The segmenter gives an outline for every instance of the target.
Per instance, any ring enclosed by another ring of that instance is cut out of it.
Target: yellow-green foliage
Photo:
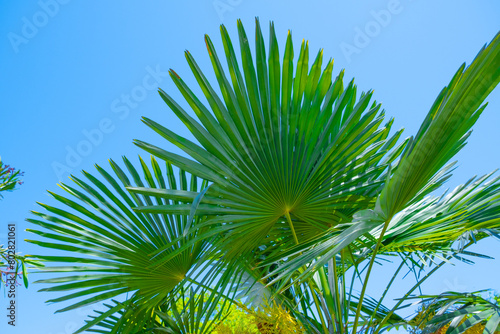
[[[262,310],[254,312],[258,328],[262,334],[284,334],[305,333],[305,332],[302,326],[294,317],[290,315],[288,311],[278,305],[274,301],[271,305],[266,302]]]
[[[469,328],[462,333],[467,334],[482,334],[486,325],[479,323]],[[432,334],[444,334],[447,332],[449,325],[450,324],[446,325],[435,332]],[[461,323],[462,323],[467,319],[463,319]],[[494,333],[498,333],[497,331]]]
[[[247,308],[243,309],[234,305],[230,307],[229,314],[216,328],[214,333],[219,334],[251,334],[255,333],[260,334],[299,334],[306,333],[300,323],[284,309],[274,302],[270,303],[266,302],[263,307],[255,311]]]
[[[214,334],[250,334],[259,333],[259,332],[255,323],[255,317],[247,312],[243,310],[235,305],[231,305],[228,311],[229,313],[222,322],[222,323],[218,325],[214,331]]]

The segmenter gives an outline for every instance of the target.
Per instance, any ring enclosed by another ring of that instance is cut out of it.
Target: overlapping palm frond
[[[378,234],[381,242],[394,216],[405,208],[415,203],[441,186],[449,176],[454,163],[448,162],[464,145],[470,129],[486,106],[479,106],[500,80],[500,35],[497,34],[490,44],[484,47],[469,66],[462,65],[449,84],[439,95],[415,138],[410,140],[409,146],[405,147],[403,154],[394,167],[394,172],[389,175],[374,206],[368,209],[357,211],[342,233],[323,236],[285,252],[282,256],[290,256],[301,253],[296,260],[288,262],[285,267],[279,268],[281,277],[286,277],[308,263],[320,258],[317,265],[322,265],[345,247],[361,236],[377,228],[382,228]],[[310,266],[302,275],[318,267]],[[495,219],[487,221],[496,226]],[[485,224],[485,228],[490,226]]]
[[[410,203],[421,198],[433,189],[433,178],[437,176],[444,165],[448,163],[465,144],[471,129],[485,108],[484,100],[500,81],[500,33],[497,34],[491,42],[483,47],[471,64],[467,68],[464,62],[458,70],[448,85],[441,91],[415,137],[407,147],[394,175],[384,188],[379,198],[380,211],[385,217],[390,218]]]
[[[76,301],[59,311],[64,311],[116,297],[126,293],[136,306],[144,306],[146,312],[164,301],[167,296],[195,265],[209,245],[208,240],[197,240],[198,230],[184,235],[189,218],[187,214],[154,214],[133,212],[132,207],[147,205],[179,205],[174,194],[197,193],[208,183],[181,170],[177,179],[171,165],[167,164],[165,171],[153,157],[149,168],[141,158],[139,171],[124,157],[124,162],[129,175],[117,163],[110,161],[114,176],[101,167],[95,167],[104,180],[84,171],[85,180],[72,175],[73,185],[61,184],[61,188],[67,192],[65,196],[50,192],[62,208],[39,203],[50,213],[33,212],[39,219],[27,219],[31,223],[38,225],[38,229],[27,229],[44,240],[27,240],[32,243],[61,252],[66,251],[68,255],[59,254],[35,256],[48,265],[41,272],[54,274],[58,277],[37,281],[52,285],[40,291],[65,292],[63,296],[48,300],[52,302]],[[131,186],[146,186],[162,189],[173,194],[174,200],[166,200],[160,197],[129,194],[124,188]],[[163,248],[170,245],[162,254],[166,255],[182,246],[184,250],[153,270],[148,268],[152,260],[152,254]]]
[[[493,173],[479,178],[473,177],[466,183],[455,188],[451,193],[438,197],[429,196],[409,206],[403,210],[392,219],[382,241],[381,254],[395,252],[399,253],[410,252],[417,252],[429,257],[438,256],[438,261],[442,259],[439,254],[446,255],[460,249],[463,244],[470,240],[476,241],[486,236],[495,235],[500,239],[500,198],[499,194],[500,184],[500,177],[498,176],[492,179]],[[376,239],[380,233],[380,229],[371,232]],[[460,239],[460,244],[452,250],[453,244]]]

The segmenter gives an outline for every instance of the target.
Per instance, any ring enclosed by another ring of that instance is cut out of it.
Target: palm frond
[[[449,194],[438,197],[429,196],[407,207],[393,218],[383,238],[381,253],[402,252],[418,252],[425,256],[431,256],[442,254],[454,253],[466,242],[470,240],[476,241],[487,236],[486,231],[496,232],[500,231],[500,198],[499,194],[500,184],[500,177],[493,177],[493,173],[478,178],[474,176],[466,183],[457,187]],[[380,229],[371,232],[375,238],[380,234]],[[458,239],[460,241],[455,250],[451,249]]]
[[[464,146],[473,126],[487,105],[482,105],[485,99],[500,81],[500,33],[497,34],[491,42],[483,47],[471,64],[467,68],[464,62],[458,70],[448,85],[441,92],[434,103],[415,137],[407,147],[398,165],[397,171],[383,189],[377,202],[380,213],[389,219],[408,205],[420,199],[433,190],[447,177],[447,173],[442,173],[439,178],[435,177],[439,172]]]
[[[27,219],[38,227],[28,231],[42,238],[27,241],[40,246],[70,254],[40,255],[34,256],[46,264],[40,273],[52,273],[57,277],[36,281],[50,286],[39,291],[66,292],[63,296],[49,300],[49,302],[63,302],[72,300],[73,304],[60,310],[64,311],[117,297],[125,293],[130,294],[138,306],[146,305],[148,310],[163,302],[168,295],[195,265],[209,245],[207,240],[196,240],[197,231],[183,235],[188,222],[188,214],[154,214],[133,212],[132,207],[147,205],[178,205],[186,199],[181,196],[172,201],[156,196],[129,194],[125,187],[150,187],[180,194],[198,192],[208,183],[181,170],[177,179],[171,165],[167,164],[165,172],[153,157],[150,167],[139,157],[141,169],[137,169],[124,157],[125,171],[115,162],[109,161],[114,175],[96,165],[97,171],[104,180],[84,171],[85,180],[72,175],[73,185],[61,184],[66,196],[50,192],[61,208],[39,203],[49,213],[33,212],[39,219]],[[152,271],[148,269],[154,252],[168,245],[165,256],[179,248],[184,250]]]
[[[238,21],[241,63],[237,59],[234,47],[224,26],[221,31],[228,71],[228,76],[209,37],[204,37],[222,97],[218,95],[196,63],[192,55],[186,51],[186,59],[209,105],[205,106],[175,71],[170,70],[171,78],[196,115],[196,119],[192,117],[164,91],[160,90],[160,95],[170,108],[184,123],[200,144],[195,143],[177,135],[172,131],[145,117],[143,121],[153,130],[185,152],[191,158],[186,158],[142,141],[134,141],[138,146],[161,159],[203,177],[213,183],[200,201],[196,215],[215,215],[203,223],[211,232],[224,236],[217,244],[227,256],[237,256],[263,245],[269,246],[276,242],[277,230],[282,247],[305,242],[320,235],[328,235],[332,228],[351,219],[355,211],[371,207],[386,178],[389,166],[403,151],[406,141],[393,151],[401,132],[389,136],[393,120],[384,123],[384,112],[376,101],[371,101],[372,91],[357,94],[357,88],[353,81],[344,87],[342,70],[336,77],[332,76],[333,60],[329,60],[323,70],[323,51],[319,52],[310,65],[308,42],[301,43],[298,61],[294,67],[294,50],[290,32],[287,38],[283,59],[281,64],[273,23],[270,27],[269,53],[266,54],[260,25],[257,19],[255,55],[250,52],[249,40],[241,22]],[[153,212],[166,214],[189,211],[188,205],[160,206],[137,206],[136,211],[143,213]],[[158,196],[157,190],[130,188],[132,192]],[[171,195],[164,191],[161,195],[168,199]]]

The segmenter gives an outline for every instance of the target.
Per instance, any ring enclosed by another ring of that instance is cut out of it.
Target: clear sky
[[[345,67],[347,80],[354,76],[361,90],[375,89],[374,97],[382,102],[388,116],[395,117],[395,129],[405,127],[405,137],[415,133],[438,93],[464,61],[469,63],[483,45],[491,40],[500,27],[500,2],[495,0],[475,2],[459,0],[433,2],[420,0],[337,1],[331,0],[304,1],[222,0],[196,1],[116,1],[36,0],[15,1],[1,0],[0,5],[0,109],[1,129],[0,154],[4,162],[25,171],[24,185],[0,202],[0,244],[5,242],[8,223],[16,223],[20,231],[28,227],[24,220],[36,206],[35,201],[52,203],[45,190],[57,190],[56,183],[83,169],[93,172],[93,163],[105,165],[108,157],[118,161],[123,154],[134,160],[140,152],[131,142],[135,138],[165,146],[178,153],[140,122],[140,116],[147,116],[190,138],[188,132],[154,91],[160,86],[180,101],[179,95],[165,72],[172,67],[192,86],[194,80],[184,59],[183,51],[188,48],[211,79],[210,66],[202,35],[208,33],[220,49],[219,26],[223,22],[234,37],[236,32],[236,19],[241,18],[249,35],[253,37],[254,17],[258,15],[267,38],[268,20],[274,20],[282,52],[287,30],[291,29],[296,46],[304,38],[309,40],[311,52],[324,47],[324,55],[335,59],[335,74]],[[8,299],[0,297],[0,333],[68,334],[82,324],[89,309],[54,315],[54,311],[63,305],[48,305],[43,302],[52,297],[49,293],[36,293],[41,286],[33,285],[19,292],[17,325],[14,329],[6,325],[5,306]],[[458,156],[459,167],[448,186],[454,187],[476,174],[484,174],[500,167],[500,87],[487,98],[490,104],[476,125],[469,143]],[[500,260],[478,260],[476,266],[458,265],[443,270],[425,285],[427,292],[437,293],[447,290],[473,290],[490,287],[499,290]],[[494,256],[500,254],[500,242],[486,240],[471,249]],[[40,250],[21,241],[28,235],[19,231],[19,248],[22,253],[33,253]],[[368,288],[378,295],[377,280],[385,274],[378,268],[376,279]],[[30,282],[41,277],[31,274]]]

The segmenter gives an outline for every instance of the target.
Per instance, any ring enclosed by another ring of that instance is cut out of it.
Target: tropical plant
[[[84,171],[88,183],[72,175],[78,188],[62,184],[69,197],[50,193],[65,209],[41,204],[49,213],[34,212],[41,219],[28,219],[41,228],[31,231],[50,241],[29,240],[41,246],[73,255],[36,255],[42,261],[68,264],[47,266],[43,271],[63,276],[39,281],[51,285],[43,291],[78,291],[50,300],[54,302],[77,300],[62,311],[114,298],[124,298],[90,320],[82,330],[98,325],[111,332],[143,332],[161,330],[171,333],[204,333],[223,322],[226,308],[217,308],[221,299],[227,307],[241,299],[248,309],[262,310],[264,300],[271,300],[308,333],[377,333],[398,326],[411,326],[410,322],[396,313],[428,277],[454,258],[468,263],[475,254],[466,248],[484,237],[499,236],[500,224],[500,179],[492,174],[470,180],[447,195],[437,196],[433,194],[451,175],[454,155],[464,146],[474,124],[486,106],[483,102],[500,80],[500,34],[484,47],[468,67],[464,63],[438,96],[416,135],[400,141],[402,130],[392,132],[393,119],[385,121],[385,112],[368,91],[358,94],[353,80],[344,86],[344,71],[333,77],[333,59],[324,66],[322,49],[309,66],[309,43],[302,42],[296,64],[290,32],[281,59],[273,22],[270,26],[268,54],[258,19],[255,32],[255,59],[244,26],[238,21],[240,59],[224,26],[220,28],[227,66],[223,65],[209,36],[204,36],[218,86],[214,88],[188,51],[185,56],[208,106],[203,103],[174,70],[169,73],[195,117],[161,89],[160,96],[192,133],[196,143],[145,117],[143,123],[186,153],[185,157],[137,139],[134,144],[167,163],[168,186],[158,163],[153,157],[151,169],[140,159],[143,177],[126,158],[125,164],[134,182],[112,161],[113,176],[97,165],[104,182]],[[400,262],[379,299],[366,295],[370,275],[376,263],[393,259]],[[414,274],[416,281],[413,287],[390,308],[383,301],[395,280],[405,269]],[[185,291],[193,291],[182,312],[173,310]],[[194,297],[202,293],[213,298],[208,301]],[[173,166],[181,171],[175,178]]]

